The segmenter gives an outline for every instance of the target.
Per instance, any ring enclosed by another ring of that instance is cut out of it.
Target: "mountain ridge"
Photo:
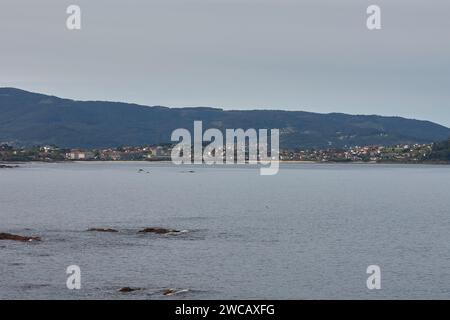
[[[397,116],[361,115],[351,115],[343,113],[318,113],[303,111],[277,110],[266,109],[262,110],[228,110],[212,107],[182,107],[148,106],[132,103],[105,101],[84,101],[68,99],[9,87],[0,88],[0,142],[8,142],[18,145],[28,146],[32,145],[53,144],[62,147],[96,148],[153,144],[170,142],[170,134],[174,129],[181,128],[192,130],[194,120],[202,120],[204,129],[215,128],[223,130],[227,128],[280,128],[280,145],[284,148],[315,148],[334,147],[338,148],[357,145],[388,145],[404,143],[426,143],[443,140],[450,138],[450,128],[425,120],[409,119]]]

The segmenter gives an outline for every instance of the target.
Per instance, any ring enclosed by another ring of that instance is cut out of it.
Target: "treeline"
[[[436,161],[440,162],[441,161],[446,162],[450,162],[450,139],[448,139],[448,140],[436,143],[433,144],[432,150],[430,154],[428,156],[428,160],[432,161]]]

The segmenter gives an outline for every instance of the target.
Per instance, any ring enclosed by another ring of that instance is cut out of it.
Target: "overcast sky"
[[[421,1],[417,0],[294,0],[70,0],[0,0],[0,86],[9,86],[81,100],[103,100],[133,102],[149,105],[182,106],[211,106],[229,109],[278,109],[365,114],[397,115],[430,120],[450,126],[450,0]],[[66,8],[72,3],[82,8],[82,31],[66,30]],[[382,30],[370,31],[366,28],[366,8],[373,3],[382,8]]]

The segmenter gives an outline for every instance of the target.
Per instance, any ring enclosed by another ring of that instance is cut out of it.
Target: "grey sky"
[[[228,109],[257,109],[262,108],[367,114],[397,115],[435,121],[450,127],[450,0],[421,1],[415,0],[312,0],[308,1],[272,0],[60,0],[0,0],[0,86],[10,86],[82,100],[109,100],[171,106],[213,106]],[[79,4],[82,10],[82,31],[68,31],[65,25],[66,7],[71,4]],[[382,10],[382,31],[366,30],[366,8],[371,4],[378,4]]]

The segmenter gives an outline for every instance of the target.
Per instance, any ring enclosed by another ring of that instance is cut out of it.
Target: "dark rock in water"
[[[164,296],[169,296],[174,295],[176,294],[176,290],[172,289],[166,289],[163,293]]]
[[[126,293],[137,291],[144,290],[141,288],[136,288],[128,287],[124,287],[120,289],[119,288],[119,292]]]
[[[12,165],[14,166],[8,165],[0,165],[0,168],[17,168],[20,166],[16,165]]]
[[[180,293],[184,293],[190,291],[187,289],[178,290],[174,289],[166,289],[165,291],[164,289],[163,295],[166,296],[172,296]]]
[[[150,227],[152,228],[146,228],[142,230],[139,231],[139,233],[149,233],[162,234],[177,233],[181,232],[178,230],[170,229],[154,227]]]
[[[142,168],[137,171],[139,172],[144,172],[144,168],[143,170]]]
[[[24,242],[41,241],[41,238],[39,237],[30,237],[17,235],[6,233],[0,233],[0,240],[7,240]]]
[[[108,228],[91,228],[86,231],[95,232],[93,231],[98,232],[117,232],[119,231],[114,229]]]

